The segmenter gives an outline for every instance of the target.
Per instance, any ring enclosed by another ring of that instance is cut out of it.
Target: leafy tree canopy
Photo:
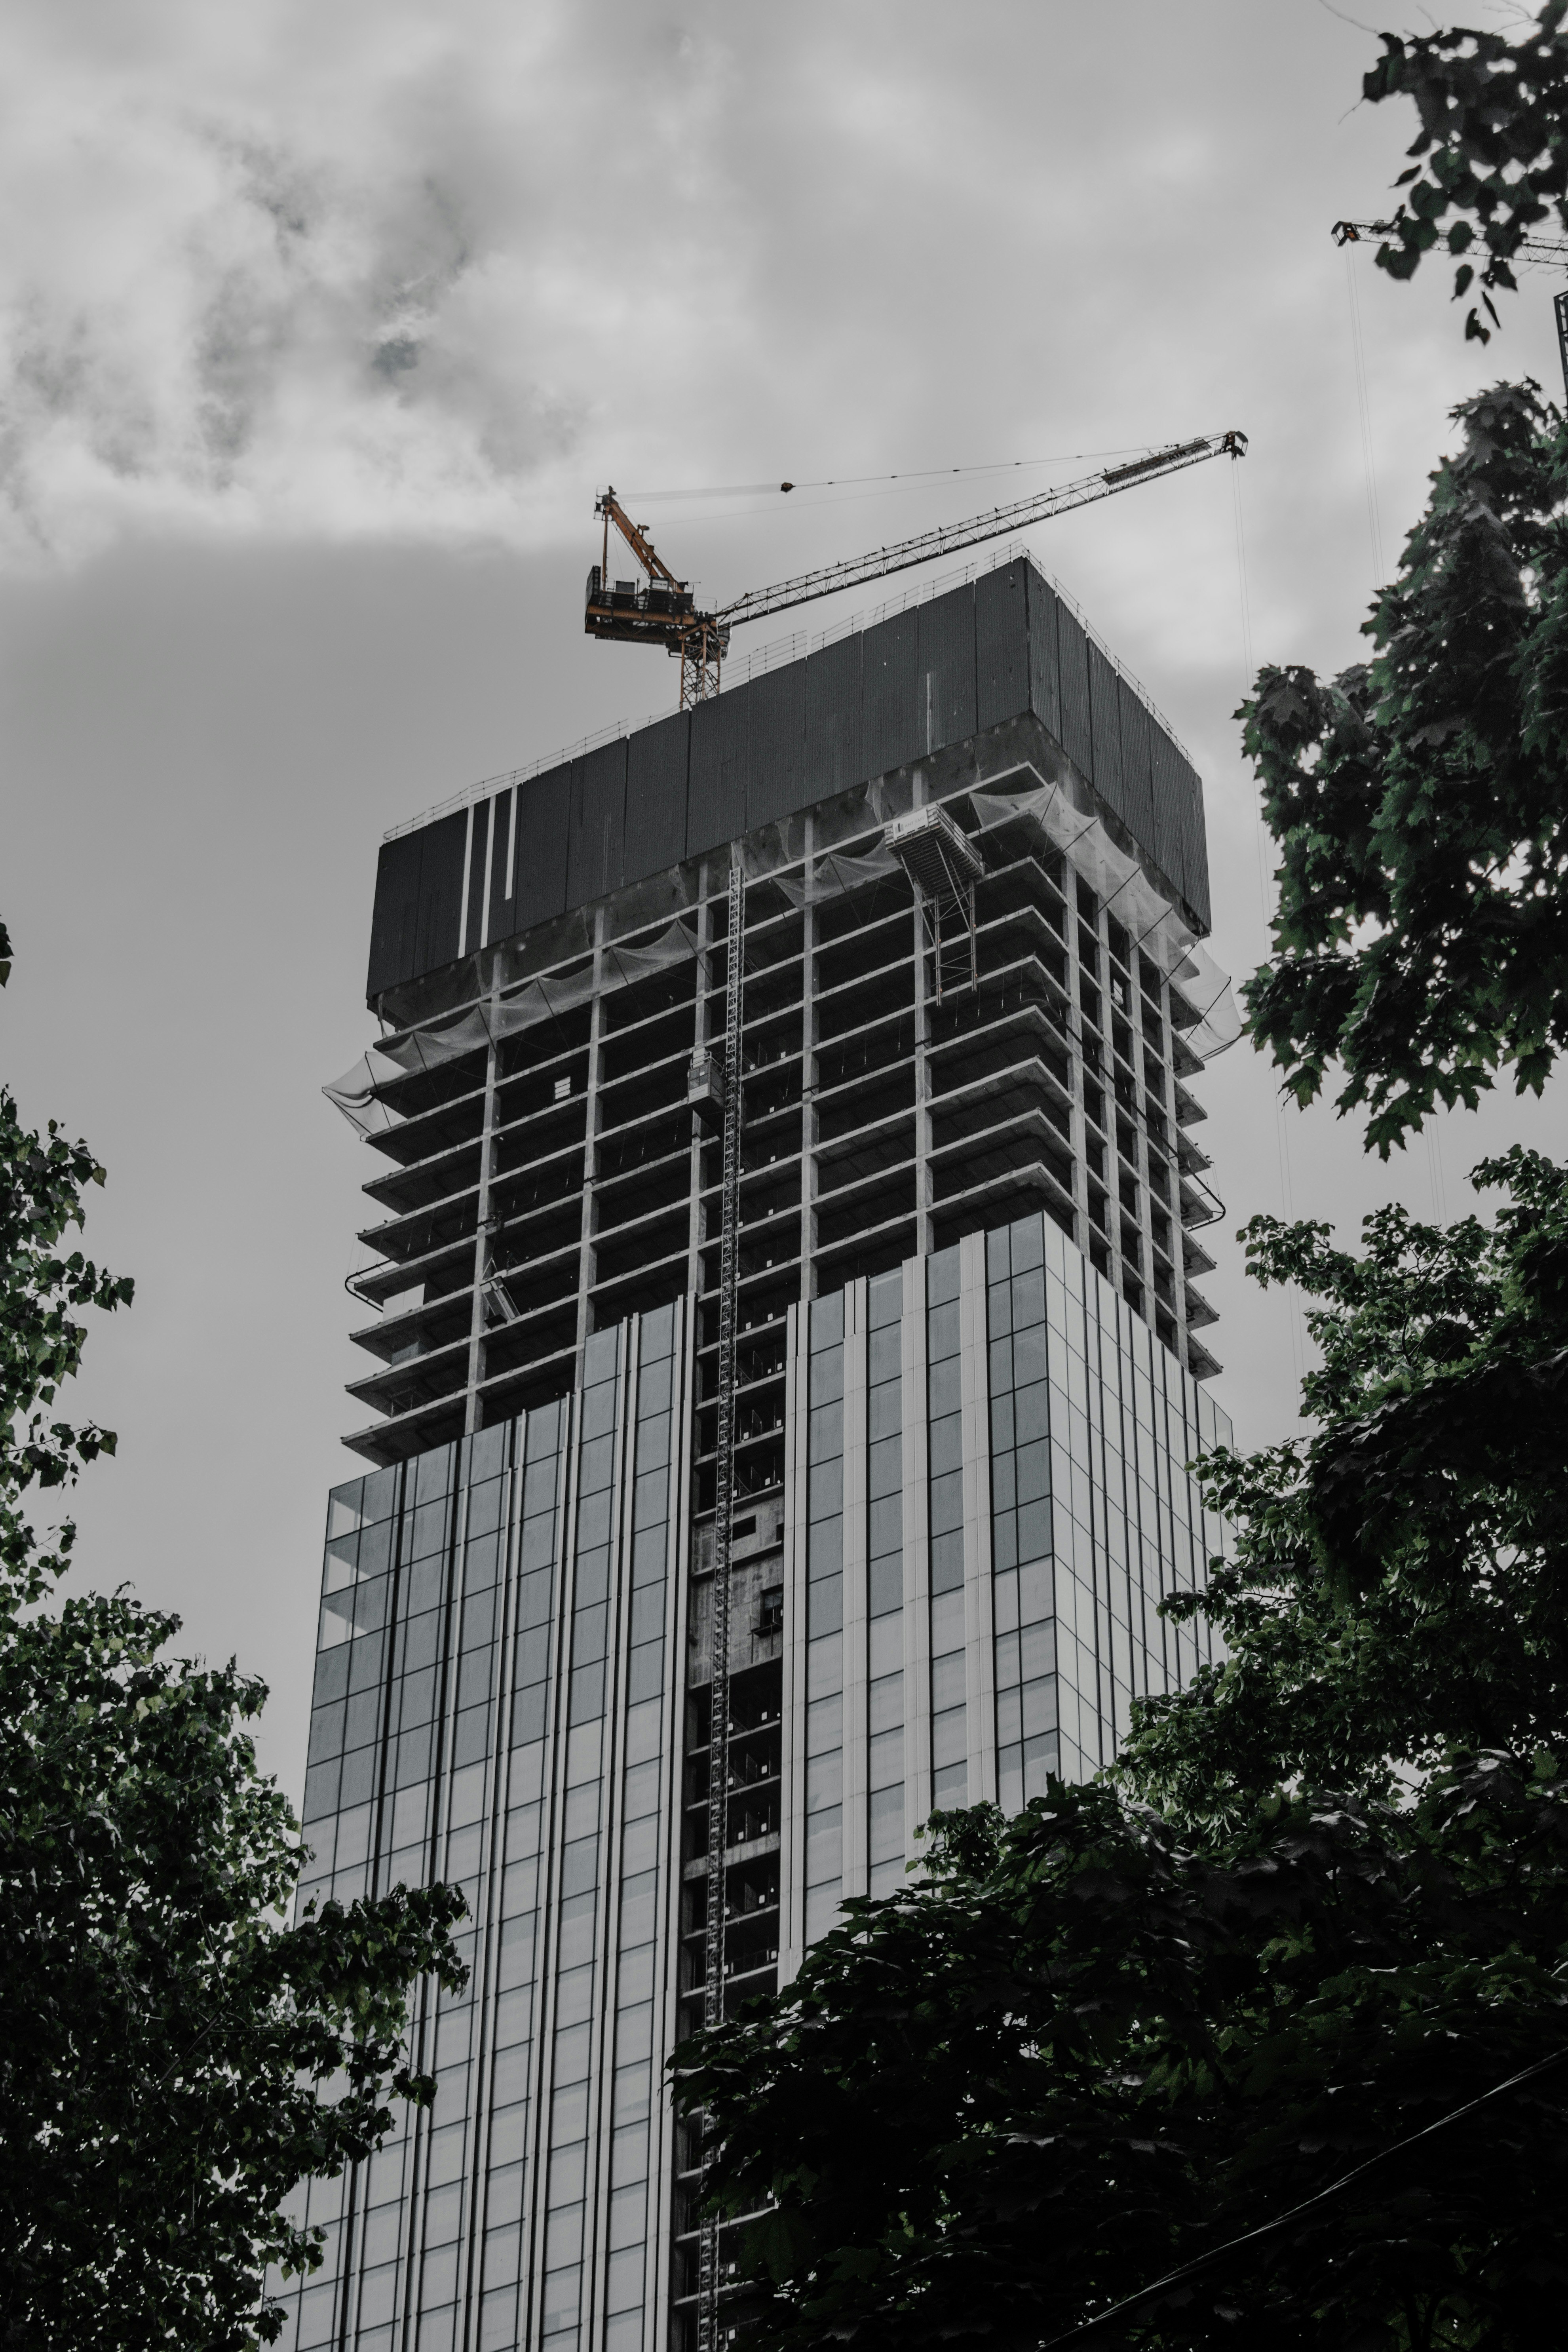
[[[1342,1066],[1341,1109],[1368,1106],[1368,1139],[1384,1157],[1441,1102],[1474,1107],[1500,1066],[1511,1066],[1517,1089],[1540,1091],[1568,1040],[1568,446],[1557,417],[1528,384],[1498,386],[1456,409],[1464,442],[1435,472],[1430,499],[1368,625],[1373,656],[1326,683],[1303,666],[1266,667],[1238,716],[1261,786],[1264,817],[1281,852],[1273,959],[1245,987],[1251,1029],[1303,1105],[1319,1095],[1331,1062]]]
[[[1254,1270],[1316,1296],[1315,1436],[1250,1458],[1210,1456],[1211,1500],[1235,1514],[1240,1539],[1208,1598],[1231,1656],[1183,1693],[1146,1706],[1116,1773],[1086,1789],[1054,1788],[1009,1824],[986,1807],[937,1820],[929,1884],[850,1911],[776,2001],[686,2046],[679,2095],[717,2123],[717,2192],[731,2213],[753,2213],[748,2260],[766,2285],[757,2340],[773,2346],[1039,2345],[1329,2189],[1360,2162],[1372,2169],[1281,2231],[1219,2259],[1100,2332],[1105,2343],[1175,2347],[1265,2341],[1285,2347],[1533,2346],[1549,2337],[1568,2278],[1568,2066],[1489,2098],[1494,2086],[1568,2042],[1568,1555],[1557,1509],[1568,1359],[1568,1176],[1521,1151],[1479,1172],[1506,1196],[1500,1215],[1438,1233],[1387,1210],[1368,1220],[1363,1255],[1337,1251],[1325,1227],[1254,1223]],[[1389,2158],[1381,2153],[1479,2096],[1476,2113]]]
[[[1530,1756],[1538,1746],[1568,1748],[1568,1526],[1563,1514],[1563,1433],[1568,1428],[1568,1170],[1520,1148],[1476,1171],[1476,1182],[1507,1196],[1493,1224],[1472,1215],[1444,1231],[1388,1206],[1365,1219],[1361,1255],[1336,1249],[1331,1227],[1257,1217],[1248,1230],[1249,1269],[1263,1285],[1290,1280],[1319,1303],[1307,1322],[1322,1360],[1302,1387],[1317,1431],[1244,1457],[1218,1449],[1203,1465],[1211,1504],[1231,1518],[1236,1549],[1212,1565],[1205,1593],[1167,1601],[1167,1614],[1205,1613],[1230,1652],[1174,1697],[1149,1701],[1123,1758],[1128,1786],[1186,1822],[1243,1813],[1279,1780],[1390,1799],[1406,1776],[1429,1771],[1454,1748]]]
[[[1568,707],[1568,448],[1560,417],[1531,383],[1500,385],[1453,411],[1463,442],[1433,475],[1431,498],[1367,624],[1373,657],[1326,683],[1300,665],[1265,668],[1241,713],[1268,822],[1283,854],[1274,957],[1246,991],[1253,1030],[1303,1104],[1321,1092],[1330,1063],[1342,1065],[1341,1109],[1367,1105],[1370,1141],[1385,1156],[1437,1103],[1475,1105],[1500,1066],[1511,1068],[1518,1089],[1539,1091],[1568,1039],[1568,798],[1563,792]],[[1384,34],[1384,55],[1363,84],[1368,100],[1412,100],[1421,126],[1400,184],[1407,190],[1375,259],[1390,275],[1407,279],[1439,245],[1457,258],[1456,297],[1477,285],[1494,324],[1493,289],[1515,286],[1511,262],[1541,223],[1568,228],[1568,0],[1550,0],[1520,37],[1458,27],[1415,38]],[[1491,332],[1472,308],[1465,332],[1485,341]]]
[[[1517,286],[1510,264],[1532,232],[1544,221],[1568,227],[1568,126],[1563,97],[1568,83],[1568,0],[1548,0],[1524,35],[1511,42],[1500,31],[1457,27],[1417,37],[1382,34],[1384,55],[1363,79],[1363,96],[1373,104],[1401,95],[1415,101],[1421,130],[1407,152],[1416,160],[1395,183],[1407,190],[1376,257],[1378,265],[1398,279],[1413,277],[1424,257],[1440,246],[1458,259],[1454,297],[1459,300],[1479,282],[1488,318],[1499,323],[1490,289]],[[1488,341],[1490,331],[1473,307],[1466,318],[1466,338]]]
[[[267,1694],[258,1681],[171,1656],[179,1621],[121,1593],[58,1596],[76,1540],[69,1522],[41,1542],[28,1507],[115,1444],[110,1432],[58,1419],[59,1392],[82,1359],[81,1307],[128,1306],[132,1287],[65,1244],[101,1171],[86,1145],[24,1128],[10,1092],[0,1089],[0,2343],[30,2352],[164,2347],[220,2352],[276,2338],[282,2309],[265,2291],[266,2270],[315,2267],[320,2244],[279,2210],[296,2181],[369,2155],[390,2126],[389,2095],[427,2101],[434,2087],[404,2063],[408,1993],[427,1969],[455,1987],[464,1975],[448,1934],[462,1900],[441,1886],[284,1921],[303,1860],[295,1821],[276,1787],[258,1774],[248,1729]],[[9,970],[9,945],[0,927],[0,982]]]

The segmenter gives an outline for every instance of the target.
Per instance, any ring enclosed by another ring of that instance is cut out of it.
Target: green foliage
[[[1568,748],[1568,439],[1529,384],[1499,386],[1456,409],[1464,446],[1436,470],[1431,498],[1368,625],[1373,658],[1325,684],[1302,666],[1265,668],[1241,713],[1268,825],[1281,851],[1274,958],[1245,987],[1252,1033],[1303,1105],[1320,1094],[1331,1061],[1344,1072],[1339,1108],[1369,1107],[1368,1139],[1384,1157],[1441,1102],[1474,1107],[1501,1065],[1512,1067],[1517,1090],[1539,1092],[1568,1040],[1568,800],[1562,784]]]
[[[930,2342],[1038,2346],[1188,2261],[1261,2227],[1568,2040],[1568,1545],[1559,1510],[1568,1362],[1568,1172],[1519,1150],[1477,1171],[1503,1206],[1442,1233],[1387,1209],[1366,1220],[1361,1254],[1338,1250],[1327,1227],[1253,1223],[1252,1271],[1307,1290],[1322,1364],[1308,1382],[1316,1433],[1250,1458],[1208,1456],[1210,1502],[1234,1515],[1238,1544],[1201,1603],[1225,1634],[1228,1661],[1176,1696],[1143,1706],[1116,1771],[1086,1789],[1058,1787],[1009,1824],[989,1808],[937,1819],[928,1884],[850,1910],[776,2001],[686,2046],[678,2095],[716,2117],[723,2210],[752,2215],[748,2260],[764,2288],[756,2341],[800,2352],[831,2339],[879,2351]],[[1319,2352],[1356,2345],[1530,2347],[1550,2338],[1568,2272],[1568,2066],[1399,2155],[1313,2212],[1120,2320],[1107,2342],[1173,2348],[1262,2341]]]
[[[1455,299],[1479,283],[1487,316],[1499,322],[1490,290],[1517,285],[1510,265],[1534,227],[1551,219],[1568,228],[1568,36],[1562,30],[1568,0],[1548,0],[1523,37],[1510,43],[1500,33],[1458,27],[1415,38],[1383,34],[1384,55],[1363,80],[1369,103],[1401,95],[1415,101],[1422,128],[1407,153],[1418,159],[1395,184],[1409,190],[1375,258],[1379,266],[1399,279],[1413,277],[1424,256],[1439,247],[1456,257]],[[1473,307],[1467,315],[1466,338],[1488,341],[1490,331]]]
[[[1244,1457],[1218,1450],[1204,1465],[1209,1498],[1237,1531],[1233,1557],[1213,1564],[1202,1606],[1231,1654],[1174,1697],[1149,1701],[1123,1756],[1130,1787],[1185,1822],[1245,1812],[1279,1780],[1386,1799],[1407,1774],[1429,1771],[1454,1748],[1530,1755],[1539,1746],[1568,1748],[1568,1526],[1563,1515],[1563,1433],[1568,1427],[1568,1171],[1519,1148],[1477,1170],[1477,1181],[1509,1196],[1492,1226],[1472,1216],[1444,1232],[1387,1207],[1364,1220],[1363,1255],[1337,1251],[1328,1227],[1256,1218],[1248,1230],[1249,1269],[1264,1285],[1289,1280],[1321,1303],[1307,1318],[1323,1361],[1303,1385],[1317,1432]],[[1190,1595],[1165,1604],[1178,1617],[1199,1605]]]
[[[876,2352],[933,2343],[1038,2347],[1196,2254],[1258,2228],[1540,2056],[1548,2036],[1568,2046],[1568,1781],[1498,1758],[1455,1760],[1408,1811],[1309,1799],[1275,1801],[1201,1849],[1106,1785],[1053,1790],[959,1863],[939,1843],[932,1885],[849,1907],[852,1921],[814,1948],[770,2013],[704,2034],[687,2053],[682,2096],[709,2104],[723,2135],[719,2194],[731,2213],[763,2212],[745,2233],[750,2269],[763,2287],[752,2341],[800,2352],[833,2340]],[[1551,2075],[1335,2197],[1262,2253],[1242,2253],[1121,2321],[1108,2342],[1175,2347],[1261,2343],[1335,2352],[1351,2344],[1534,2346],[1549,2339],[1567,2275],[1568,2095]]]
[[[24,1129],[9,1092],[0,1091],[0,2344],[37,2352],[69,2347],[237,2347],[275,2338],[282,2313],[263,2293],[266,2267],[313,2268],[320,2245],[279,2211],[295,2183],[368,2155],[390,2127],[389,2096],[426,2102],[434,2085],[409,2074],[404,2052],[410,1990],[428,1969],[454,1987],[464,1976],[448,1933],[464,1906],[451,1889],[405,1891],[283,1924],[303,1860],[296,1823],[274,1784],[259,1776],[248,1730],[267,1695],[259,1682],[168,1656],[179,1622],[121,1593],[56,1598],[75,1542],[68,1522],[43,1545],[27,1517],[30,1494],[70,1486],[81,1465],[113,1448],[112,1433],[57,1419],[60,1386],[78,1370],[85,1338],[78,1310],[129,1304],[132,1286],[60,1246],[102,1171],[85,1145]]]

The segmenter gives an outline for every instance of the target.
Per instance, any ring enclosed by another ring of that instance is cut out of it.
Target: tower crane
[[[1154,449],[1142,457],[951,525],[748,592],[714,609],[699,610],[689,582],[679,579],[656,551],[647,530],[633,521],[612,487],[596,499],[595,511],[605,526],[602,560],[587,575],[584,632],[610,641],[660,645],[681,663],[681,709],[718,692],[731,629],[982,542],[1221,456],[1243,457],[1248,444],[1243,432],[1230,430]],[[609,533],[612,523],[647,575],[646,583],[609,578]]]

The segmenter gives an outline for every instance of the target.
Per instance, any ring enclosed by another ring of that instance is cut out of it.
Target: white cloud
[[[246,13],[185,5],[133,11],[131,26],[38,8],[19,20],[30,59],[0,156],[0,198],[14,226],[0,269],[1,487],[8,557],[79,557],[133,526],[341,534],[520,534],[628,341],[657,365],[703,243],[693,224],[709,212],[699,136],[715,73],[654,11],[620,16],[617,39],[595,48],[569,5],[298,9],[262,0]]]

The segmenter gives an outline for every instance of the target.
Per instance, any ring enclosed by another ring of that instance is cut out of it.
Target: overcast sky
[[[1466,347],[1439,274],[1397,289],[1357,257],[1365,415],[1353,359],[1351,281],[1329,225],[1380,212],[1415,126],[1407,110],[1356,103],[1376,41],[1318,0],[11,0],[1,174],[5,421],[0,429],[0,647],[6,749],[3,907],[17,946],[0,1065],[28,1114],[86,1134],[110,1171],[87,1239],[139,1286],[134,1310],[95,1330],[79,1403],[118,1426],[122,1449],[81,1491],[82,1575],[181,1609],[194,1649],[239,1658],[273,1685],[263,1753],[299,1787],[326,1488],[352,1472],[348,1271],[372,1158],[319,1092],[369,1041],[363,990],[376,849],[384,830],[479,778],[675,702],[672,665],[580,634],[595,488],[678,489],[1053,459],[1016,477],[666,502],[647,511],[676,569],[725,595],[1082,470],[1076,456],[1240,425],[1252,451],[1038,530],[1030,543],[1175,725],[1205,776],[1219,961],[1244,973],[1262,950],[1264,859],[1231,718],[1250,659],[1353,660],[1369,593],[1417,511],[1453,401],[1501,373],[1558,383],[1548,280],[1527,280],[1489,353]],[[1278,1114],[1268,1067],[1241,1045],[1205,1081],[1215,1182],[1236,1224],[1258,1209],[1354,1221],[1386,1196],[1458,1214],[1473,1160],[1517,1136],[1560,1147],[1563,1107],[1501,1097],[1385,1170],[1329,1114]],[[1302,1348],[1299,1317],[1246,1285],[1228,1238],[1215,1278],[1221,1398],[1251,1444],[1289,1428]]]

